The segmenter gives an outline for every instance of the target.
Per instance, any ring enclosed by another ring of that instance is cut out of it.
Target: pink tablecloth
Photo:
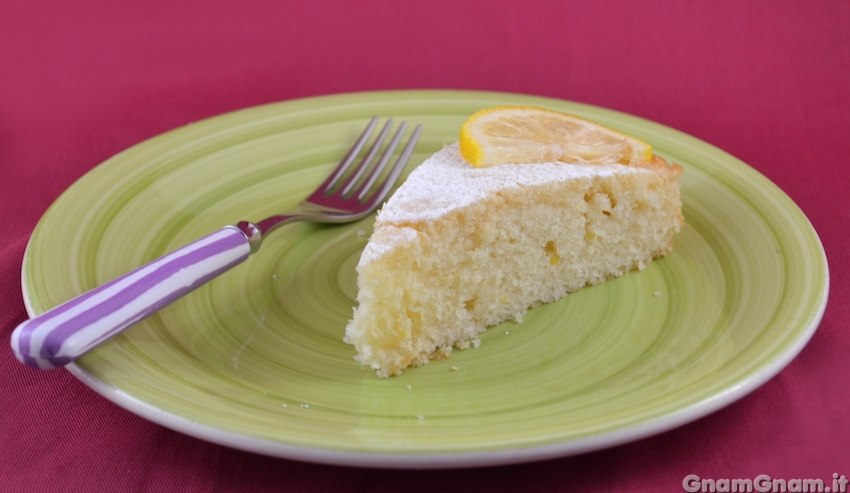
[[[825,244],[832,278],[830,301],[819,329],[797,359],[766,385],[732,405],[691,424],[648,439],[602,451],[550,461],[482,469],[420,472],[335,467],[264,457],[207,443],[153,424],[106,401],[63,370],[40,372],[18,365],[8,348],[0,350],[0,490],[18,492],[207,491],[683,491],[682,479],[692,473],[704,478],[822,478],[829,487],[835,474],[850,476],[850,280],[847,192],[850,179],[850,3],[843,1],[605,1],[495,2],[462,0],[418,2],[145,1],[139,2],[6,0],[0,6],[0,330],[5,340],[25,317],[19,279],[24,244],[39,218],[58,195],[84,173],[112,155],[153,135],[212,115],[262,103],[330,93],[405,88],[453,88],[507,91],[557,97],[612,108],[663,123],[710,142],[749,163],[786,191],[810,218]]]

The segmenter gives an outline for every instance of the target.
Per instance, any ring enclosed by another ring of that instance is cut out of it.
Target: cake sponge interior
[[[378,217],[372,236],[358,266],[358,305],[346,329],[345,342],[355,345],[358,361],[373,368],[381,378],[400,373],[406,367],[426,364],[430,360],[448,357],[453,347],[464,349],[479,344],[478,336],[488,327],[510,319],[520,320],[529,308],[560,299],[569,293],[646,266],[651,260],[668,254],[683,222],[677,172],[658,172],[619,166],[621,172],[589,172],[563,179],[496,188],[439,215],[419,220],[415,217]],[[593,165],[564,165],[600,168]]]

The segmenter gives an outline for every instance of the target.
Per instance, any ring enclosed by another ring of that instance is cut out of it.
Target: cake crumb
[[[357,361],[375,370],[380,378],[401,374],[402,369],[449,357],[452,348],[479,347],[481,341],[473,339],[489,327],[505,322],[500,329],[507,338],[513,325],[522,323],[527,309],[608,278],[621,275],[625,267],[644,268],[652,254],[667,255],[682,222],[678,176],[682,167],[663,172],[617,164],[594,165],[555,163],[530,163],[526,165],[494,166],[484,169],[470,167],[453,143],[418,166],[379,212],[372,228],[363,230],[371,237],[357,262],[357,305],[345,329],[344,342],[355,346]],[[550,204],[563,204],[563,213],[553,214]],[[657,164],[667,166],[659,156]]]

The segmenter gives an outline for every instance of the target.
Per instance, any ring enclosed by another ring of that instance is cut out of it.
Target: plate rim
[[[64,367],[80,381],[106,399],[135,414],[170,429],[205,441],[246,451],[281,458],[333,465],[399,469],[426,469],[480,467],[522,463],[569,456],[616,446],[649,437],[687,424],[714,412],[748,395],[782,371],[808,344],[821,322],[828,302],[830,282],[828,262],[822,240],[808,217],[794,200],[761,172],[725,151],[692,135],[639,116],[608,108],[570,100],[520,93],[491,91],[432,89],[403,89],[383,91],[365,91],[329,94],[271,102],[214,115],[197,122],[206,121],[250,110],[289,102],[323,100],[339,97],[356,97],[366,95],[421,94],[470,95],[495,97],[529,97],[566,103],[623,115],[656,125],[699,142],[737,162],[772,186],[788,204],[795,206],[804,219],[819,249],[817,253],[824,269],[822,296],[817,302],[817,309],[809,323],[785,351],[775,355],[756,371],[719,392],[676,411],[636,424],[589,436],[551,443],[472,452],[375,452],[302,446],[246,435],[218,428],[163,410],[97,378],[74,362]],[[107,162],[110,158],[96,165],[77,179],[51,203],[36,226],[27,243],[22,262],[21,283],[24,304],[29,317],[37,315],[27,290],[26,267],[38,227],[54,205],[80,180]],[[151,140],[183,129],[184,125],[157,134],[128,147],[125,151]]]

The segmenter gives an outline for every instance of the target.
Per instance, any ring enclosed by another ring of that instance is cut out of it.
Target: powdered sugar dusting
[[[398,246],[407,243],[411,243],[417,239],[418,234],[415,229],[408,227],[392,227],[384,229],[376,235],[373,236],[367,244],[361,256],[360,264],[366,263],[377,258],[386,253],[390,252]]]
[[[477,169],[462,158],[457,143],[446,147],[429,158],[412,172],[404,183],[379,211],[376,224],[399,224],[435,220],[449,212],[476,202],[496,192],[506,189],[538,185],[575,178],[612,175],[616,173],[641,172],[642,170],[617,164],[607,165],[595,165],[554,163],[508,164]]]
[[[553,163],[511,164],[481,168],[476,168],[462,158],[457,142],[436,153],[414,170],[378,213],[374,233],[361,256],[359,265],[366,264],[394,250],[399,246],[415,242],[419,236],[414,223],[436,220],[450,212],[477,202],[503,190],[563,181],[577,178],[610,176],[619,173],[637,173],[650,171],[617,164],[608,165]]]

